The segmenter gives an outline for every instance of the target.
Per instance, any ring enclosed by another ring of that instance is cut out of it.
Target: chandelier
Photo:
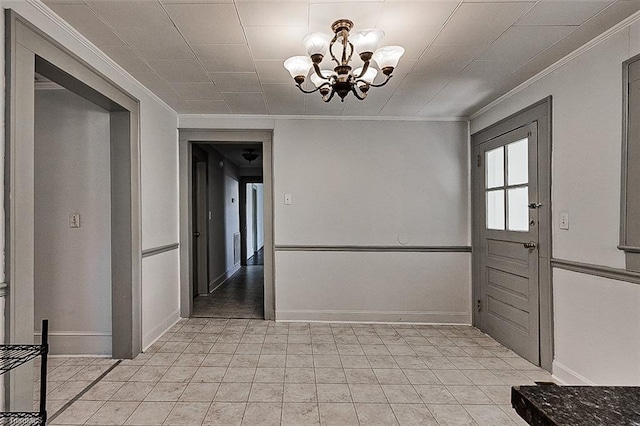
[[[250,163],[255,160],[259,157],[259,154],[255,153],[255,149],[251,148],[245,149],[245,153],[242,153],[242,157]]]
[[[343,103],[345,97],[351,92],[360,100],[365,99],[370,87],[380,87],[385,85],[392,76],[393,71],[404,53],[404,48],[400,46],[388,46],[377,49],[378,45],[384,36],[384,32],[379,29],[368,29],[351,32],[354,23],[346,19],[340,19],[331,25],[334,35],[332,39],[323,33],[311,33],[304,38],[303,42],[309,56],[295,56],[288,59],[284,62],[284,66],[289,72],[295,81],[298,88],[305,93],[314,93],[319,91],[324,102],[329,102],[337,92]],[[336,65],[333,70],[319,68],[327,52]],[[363,66],[352,71],[351,62],[355,51],[363,62]],[[310,79],[315,86],[315,90],[305,90],[302,86],[312,67],[313,69]],[[378,84],[373,84],[379,69],[385,76],[385,80]],[[377,64],[378,70],[372,66],[372,60]]]

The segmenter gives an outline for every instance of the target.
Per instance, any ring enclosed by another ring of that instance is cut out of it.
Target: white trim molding
[[[74,356],[105,356],[110,357],[112,354],[112,332],[81,331],[49,331],[48,336],[51,355]],[[41,337],[41,332],[34,332],[34,340],[39,341]]]
[[[146,333],[142,336],[142,352],[144,352],[154,343],[170,328],[177,323],[180,319],[180,310],[178,309]]]
[[[229,270],[225,272],[218,277],[214,280],[210,282],[208,288],[208,292],[211,293],[218,289],[221,286],[227,282],[235,273],[239,271],[241,267],[240,262],[233,267]]]
[[[567,367],[554,359],[553,364],[553,378],[557,380],[562,384],[567,385],[582,385],[595,386],[596,384],[583,376]]]
[[[366,311],[344,310],[298,310],[276,309],[276,321],[290,321],[295,322],[302,321],[317,322],[315,321],[328,322],[349,322],[372,323],[409,323],[432,324],[446,324],[471,325],[471,312],[441,312],[435,311],[431,312],[409,311]]]

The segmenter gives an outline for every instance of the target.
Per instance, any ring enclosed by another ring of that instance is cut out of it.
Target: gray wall
[[[276,318],[298,320],[416,321],[470,323],[470,253],[388,252],[361,252],[348,249],[337,252],[305,251],[316,246],[382,246],[391,249],[413,246],[469,246],[468,134],[466,122],[450,122],[327,120],[276,120],[274,131],[274,171],[276,302]],[[292,205],[284,205],[284,194],[292,194]],[[299,249],[278,250],[278,246],[303,246]]]
[[[225,161],[224,170],[224,201],[225,227],[226,265],[226,270],[235,272],[240,266],[240,255],[237,263],[234,259],[234,234],[240,233],[239,214],[239,169],[228,161]]]
[[[640,22],[624,28],[598,43],[490,108],[471,122],[471,131],[475,132],[512,114],[548,96],[552,95],[552,200],[553,258],[611,268],[623,269],[625,265],[624,251],[618,250],[620,218],[622,99],[622,62],[640,52]],[[553,373],[560,381],[570,384],[623,385],[640,386],[640,286],[635,283],[609,279],[553,267],[554,353]],[[569,213],[569,229],[559,229],[560,213]]]
[[[111,263],[109,112],[66,90],[56,90],[36,90],[35,112],[35,318],[38,331],[42,317],[50,320],[51,350],[52,354],[111,354]],[[81,213],[80,228],[69,228],[69,213]]]
[[[236,271],[238,266],[233,263],[233,234],[239,232],[239,205],[238,192],[239,188],[237,168],[224,159],[222,155],[214,149],[204,144],[199,146],[203,147],[208,153],[208,181],[209,211],[211,215],[208,228],[209,250],[209,267],[210,291]],[[230,202],[233,197],[234,203]],[[219,167],[222,161],[223,166]]]

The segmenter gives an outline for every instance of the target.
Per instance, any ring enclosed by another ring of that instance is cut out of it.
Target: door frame
[[[551,372],[554,352],[553,341],[553,302],[551,266],[552,250],[551,159],[552,149],[552,97],[550,96],[510,116],[471,135],[470,151],[473,153],[476,146],[516,129],[537,121],[538,125],[538,184],[539,202],[543,205],[538,209],[539,235],[538,245],[539,275],[539,327],[540,367]],[[484,206],[483,201],[477,199],[479,182],[474,179],[473,168],[478,166],[474,158],[470,162],[472,209],[472,309],[473,326],[480,327],[480,319],[476,302],[481,296],[481,227],[485,225],[477,222],[478,210]]]
[[[111,266],[112,357],[117,358],[132,358],[141,352],[142,333],[141,328],[141,214],[140,179],[139,101],[10,9],[5,12],[6,63],[4,175],[5,181],[4,206],[6,214],[4,247],[8,292],[5,319],[6,343],[26,344],[34,341],[34,73],[37,71],[64,87],[110,112]],[[6,396],[10,411],[30,411],[32,407],[32,367],[14,370],[4,378],[8,390]]]
[[[272,130],[224,130],[202,129],[179,129],[179,188],[180,220],[180,309],[181,317],[190,317],[193,310],[192,264],[191,260],[192,234],[191,198],[192,190],[191,180],[192,166],[192,144],[217,144],[262,143],[263,151],[263,173],[264,195],[263,205],[264,241],[264,308],[265,320],[275,320],[275,274],[274,259],[275,249],[274,245],[273,196],[273,153]]]

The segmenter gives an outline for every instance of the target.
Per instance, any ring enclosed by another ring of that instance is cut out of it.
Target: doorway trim
[[[141,231],[139,109],[139,102],[120,87],[11,10],[5,13],[5,73],[6,81],[5,104],[5,185],[4,204],[6,213],[5,228],[5,257],[8,288],[5,328],[7,343],[28,343],[34,340],[34,103],[34,73],[38,71],[71,91],[110,111],[111,203],[111,228],[112,356],[116,358],[132,358],[141,352]],[[11,411],[30,411],[32,407],[32,370],[26,368],[16,370],[6,377],[8,406]]]
[[[471,135],[471,153],[476,146],[509,132],[537,121],[538,125],[538,188],[539,198],[538,202],[543,204],[539,210],[539,238],[538,245],[539,267],[539,312],[540,366],[547,371],[551,371],[554,351],[553,342],[553,302],[551,266],[552,252],[551,162],[552,144],[552,97],[550,96],[532,105],[513,114]],[[481,240],[481,228],[484,224],[477,223],[478,205],[476,186],[480,184],[472,179],[471,185],[472,201],[472,299],[473,326],[479,327],[479,316],[475,302],[480,298],[481,290],[480,250]],[[473,159],[469,162],[471,168],[475,167],[476,163]],[[473,178],[473,169],[470,174]]]
[[[265,320],[275,320],[274,252],[273,191],[273,161],[272,130],[229,130],[195,129],[179,129],[179,193],[180,215],[180,309],[181,317],[189,318],[193,310],[192,264],[191,260],[192,252],[192,233],[193,228],[191,212],[192,187],[191,182],[191,169],[192,147],[194,143],[203,144],[209,143],[214,144],[262,143],[263,153],[264,213],[263,212],[264,232],[264,308]]]

